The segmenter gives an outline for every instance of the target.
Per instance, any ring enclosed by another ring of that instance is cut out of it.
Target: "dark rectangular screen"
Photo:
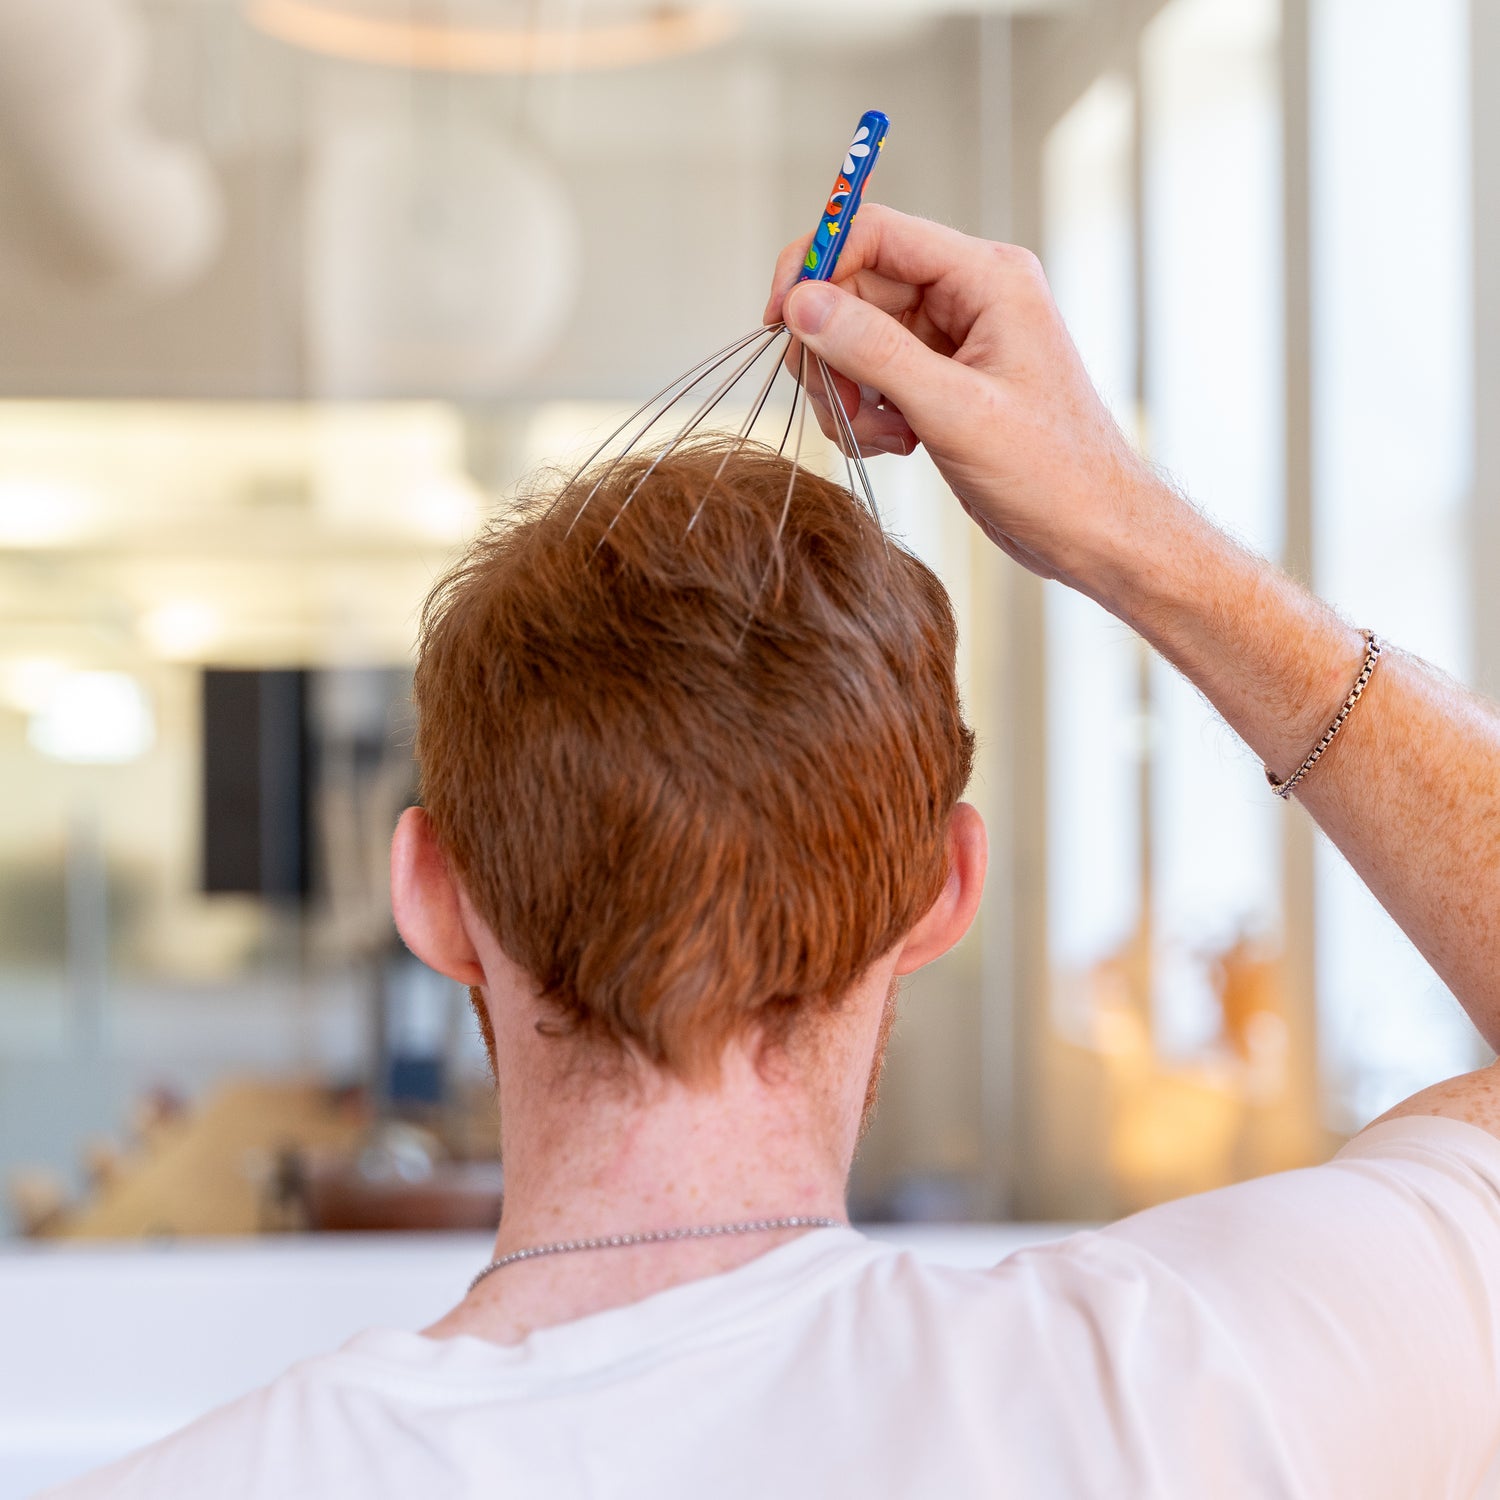
[[[301,898],[309,893],[309,792],[308,673],[296,670],[206,669],[203,675],[203,890],[212,893],[252,893],[270,897]]]

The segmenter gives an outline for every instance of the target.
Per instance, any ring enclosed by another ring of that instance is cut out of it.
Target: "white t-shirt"
[[[882,1497],[1143,1497],[1439,1500],[1500,1494],[1500,1139],[1456,1120],[1418,1117],[1371,1127],[1326,1166],[1266,1178],[1150,1210],[1109,1228],[1013,1255],[989,1272],[937,1268],[844,1229],[815,1231],[732,1271],[534,1334],[517,1347],[372,1330],[136,1455],[52,1494],[72,1500],[264,1500],[644,1497],[648,1500]]]

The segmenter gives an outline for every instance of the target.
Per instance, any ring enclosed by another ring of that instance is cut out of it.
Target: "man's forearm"
[[[1295,794],[1457,996],[1491,1045],[1500,1047],[1500,713],[1416,658],[1388,646],[1358,706]],[[1187,504],[1157,491],[1128,507],[1125,519],[1141,518],[1132,546],[1116,548],[1082,580],[1089,593],[1141,634],[1193,682],[1279,778],[1293,773],[1328,726],[1360,670],[1365,648],[1361,635],[1300,586],[1226,537]]]
[[[766,316],[783,315],[803,346],[851,381],[884,393],[885,402],[856,404],[853,431],[873,451],[919,438],[961,504],[992,541],[1025,567],[1080,588],[1140,632],[1195,683],[1280,778],[1296,771],[1329,724],[1361,669],[1360,635],[1308,593],[1227,539],[1161,482],[1125,440],[1093,387],[1033,256],[870,205],[853,228],[841,262],[841,287],[795,281],[802,248],[783,250]],[[1500,1042],[1500,717],[1425,665],[1392,649],[1381,660],[1361,703],[1296,794],[1461,1000],[1492,1045]]]

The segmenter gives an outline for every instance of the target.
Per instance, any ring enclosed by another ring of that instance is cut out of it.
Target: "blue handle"
[[[840,256],[846,233],[858,211],[866,182],[881,152],[891,122],[882,111],[870,110],[862,116],[804,262],[799,280],[827,280],[832,277]]]

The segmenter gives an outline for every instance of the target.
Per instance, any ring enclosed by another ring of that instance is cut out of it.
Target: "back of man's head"
[[[662,455],[639,453],[523,502],[482,536],[427,601],[416,678],[423,799],[440,844],[473,905],[507,955],[535,979],[560,1031],[612,1053],[630,1052],[686,1080],[710,1074],[731,1041],[760,1036],[781,1043],[812,1014],[828,1008],[923,915],[943,887],[947,822],[970,774],[973,741],[956,696],[954,618],[943,586],[924,565],[886,537],[846,490],[764,449],[706,441]]]

